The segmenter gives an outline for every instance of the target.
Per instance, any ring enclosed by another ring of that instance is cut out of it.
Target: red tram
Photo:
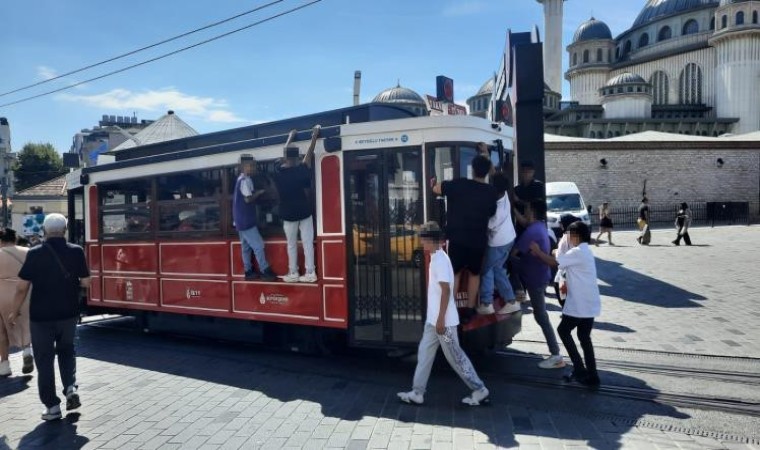
[[[133,148],[102,157],[98,165],[73,171],[68,178],[71,239],[83,243],[94,279],[86,301],[89,312],[115,311],[139,317],[144,328],[189,332],[212,337],[283,343],[303,349],[330,336],[352,345],[370,345],[392,348],[418,343],[425,315],[425,260],[415,233],[426,220],[440,220],[444,202],[434,196],[426,179],[446,180],[470,175],[469,166],[478,142],[502,141],[507,150],[492,150],[492,160],[502,163],[512,148],[512,129],[492,126],[490,121],[470,116],[415,116],[411,111],[386,105],[364,105],[322,113]],[[267,257],[276,274],[287,273],[286,245],[271,176],[290,129],[301,130],[292,143],[305,152],[314,124],[322,124],[313,165],[317,283],[245,281],[239,239],[231,220],[231,201],[240,153],[254,154],[259,169],[253,184],[268,191],[258,203],[260,230],[265,239]],[[498,319],[479,317],[465,326],[465,336],[508,343],[519,328],[519,317]]]

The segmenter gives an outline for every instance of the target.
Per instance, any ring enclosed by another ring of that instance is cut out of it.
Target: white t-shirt
[[[240,188],[241,194],[245,197],[253,196],[254,190],[255,192],[253,182],[250,176],[245,176],[240,186]]]
[[[429,276],[427,312],[427,323],[435,326],[437,322],[441,300],[442,290],[440,284],[441,282],[448,283],[450,288],[450,294],[447,309],[445,315],[445,326],[448,327],[459,325],[459,318],[454,298],[454,274],[452,265],[448,256],[443,250],[440,249],[432,255],[429,267]]]
[[[489,247],[501,247],[514,241],[516,237],[516,233],[511,216],[511,206],[507,195],[506,194],[497,201],[497,207],[496,212],[489,220],[488,226],[489,230]]]
[[[566,271],[567,297],[562,313],[576,318],[586,318],[599,317],[601,310],[601,302],[599,289],[597,283],[597,274],[594,256],[587,243],[581,243],[580,245],[569,250],[563,255],[558,256],[559,269]]]

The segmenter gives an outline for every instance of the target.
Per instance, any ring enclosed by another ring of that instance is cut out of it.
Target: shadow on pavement
[[[649,276],[627,268],[618,262],[596,258],[597,266],[597,277],[608,285],[600,285],[600,293],[605,296],[614,297],[627,301],[668,308],[691,308],[703,306],[696,301],[708,300],[704,296],[691,292]]]
[[[356,422],[366,417],[401,421],[393,429],[408,427],[410,437],[415,424],[473,429],[484,433],[492,444],[511,448],[519,444],[515,434],[562,439],[584,439],[595,449],[616,449],[621,447],[621,438],[642,416],[688,417],[670,406],[657,402],[657,392],[640,379],[624,376],[626,385],[651,390],[651,400],[627,401],[581,389],[537,385],[530,381],[550,377],[560,380],[563,371],[537,369],[535,356],[491,355],[486,362],[476,360],[476,365],[492,393],[490,406],[476,407],[462,406],[459,400],[470,392],[447,366],[440,352],[429,384],[424,406],[405,405],[397,400],[396,392],[410,390],[415,358],[389,359],[381,352],[365,349],[350,351],[348,355],[317,357],[271,351],[257,347],[214,343],[207,340],[191,340],[161,335],[143,335],[130,331],[80,327],[79,356],[149,371],[143,377],[133,377],[132,387],[120,381],[118,388],[137,396],[141,390],[182,389],[182,380],[149,373],[169,374],[240,389],[224,393],[242,399],[247,398],[247,407],[295,422],[308,419],[298,405],[317,404],[323,416]],[[83,380],[83,403],[101,389],[109,390],[106,379]],[[238,409],[228,407],[212,413],[229,422],[241,413]],[[348,442],[350,446],[364,448],[370,442],[361,439]],[[599,418],[593,426],[589,420],[579,420],[578,415]],[[202,402],[206,388],[199,390],[195,402]],[[292,408],[266,399],[293,403]],[[91,392],[87,391],[87,382],[98,385]],[[220,401],[219,395],[208,391],[213,400]],[[602,371],[603,382],[611,377]],[[375,426],[376,431],[381,427],[382,421]]]
[[[0,380],[0,398],[12,395],[23,391],[29,388],[29,384],[33,377],[32,375],[23,375],[21,376],[13,376],[6,378]]]
[[[76,424],[80,418],[80,413],[69,413],[63,419],[59,420],[40,423],[35,429],[25,435],[21,440],[17,449],[28,449],[41,448],[61,450],[74,450],[81,449],[89,440],[87,437],[77,434],[77,428]]]

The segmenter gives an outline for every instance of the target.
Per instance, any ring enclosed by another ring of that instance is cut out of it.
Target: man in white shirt
[[[429,222],[421,226],[420,239],[426,252],[432,254],[429,268],[427,314],[423,335],[418,350],[418,361],[413,380],[413,391],[397,393],[401,401],[420,405],[424,402],[424,395],[438,348],[440,346],[448,363],[472,391],[471,395],[463,399],[462,403],[472,406],[476,406],[488,401],[489,392],[477,374],[471,362],[459,345],[457,333],[459,319],[454,300],[453,288],[454,284],[454,272],[451,262],[441,246],[445,239],[437,223]]]

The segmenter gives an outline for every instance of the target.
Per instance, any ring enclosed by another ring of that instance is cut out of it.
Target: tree
[[[15,190],[20,191],[65,174],[66,172],[63,166],[62,158],[50,143],[27,143],[18,154],[18,161],[14,170],[16,182]]]

